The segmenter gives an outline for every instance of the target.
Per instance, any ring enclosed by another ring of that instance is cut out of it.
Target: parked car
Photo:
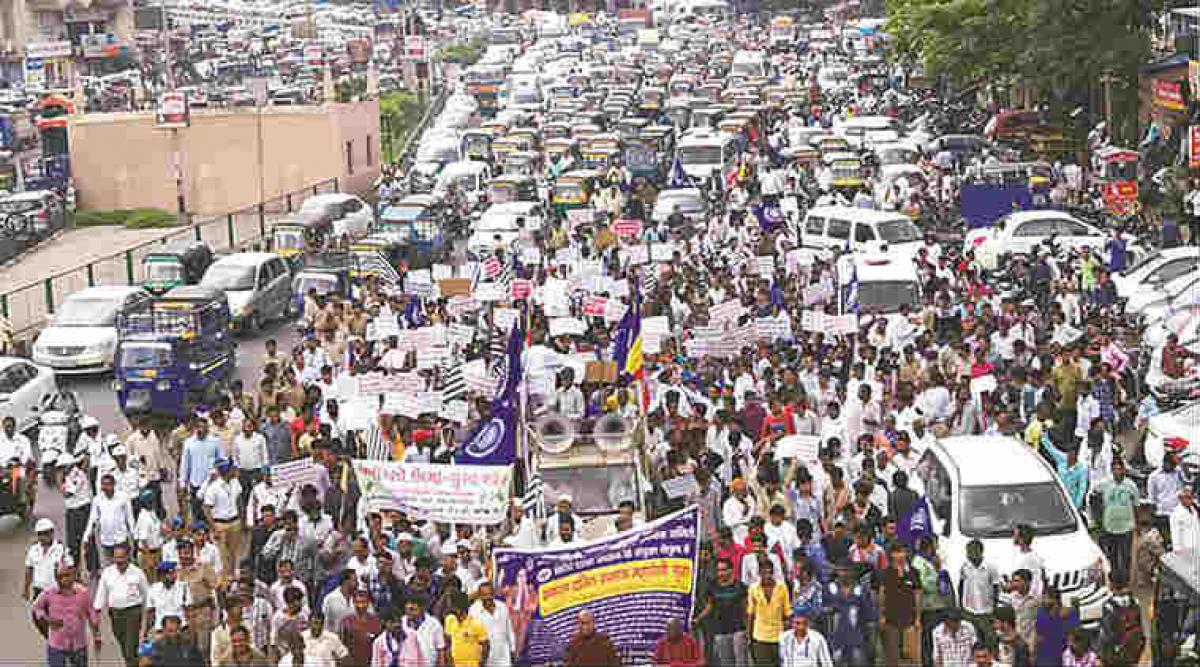
[[[11,416],[15,419],[18,432],[28,431],[37,424],[40,408],[44,401],[58,392],[56,380],[53,369],[32,363],[28,359],[13,357],[0,357],[0,419]]]
[[[965,558],[967,542],[978,538],[984,545],[985,558],[1006,580],[1014,571],[1019,555],[1013,540],[1013,526],[1025,523],[1033,528],[1035,548],[1043,560],[1047,584],[1062,592],[1064,606],[1078,605],[1084,623],[1098,622],[1104,602],[1111,596],[1106,585],[1108,565],[1079,511],[1074,508],[1058,475],[1042,457],[1014,437],[964,436],[938,439],[923,453],[914,472],[914,489],[926,496],[933,532],[939,535],[944,570],[959,573]]]
[[[118,339],[117,322],[118,315],[138,307],[152,298],[150,293],[139,286],[113,286],[89,287],[69,295],[57,308],[48,326],[41,331],[33,345],[32,358],[36,363],[50,367],[64,373],[85,373],[104,372],[112,368]]]
[[[707,200],[698,188],[683,188],[681,189],[663,190],[658,194],[652,213],[652,220],[655,224],[665,222],[671,216],[677,205],[681,214],[688,219],[696,219],[704,215],[707,208]]]
[[[20,238],[37,239],[45,238],[55,231],[64,227],[65,221],[65,206],[58,194],[50,190],[36,190],[16,193],[0,199],[0,227],[4,228],[9,236]]]
[[[1195,272],[1200,265],[1200,248],[1192,246],[1162,250],[1146,255],[1137,263],[1121,274],[1113,277],[1120,298],[1128,299],[1135,293],[1156,289],[1188,273]]]
[[[1152,469],[1158,468],[1166,451],[1173,451],[1181,455],[1182,468],[1188,477],[1193,478],[1200,469],[1200,401],[1196,401],[1173,410],[1156,415],[1148,420],[1145,438],[1142,449],[1146,464]]]
[[[1110,237],[1102,230],[1078,219],[1067,213],[1053,210],[1031,210],[1014,212],[1003,218],[992,227],[975,229],[968,232],[964,240],[964,252],[988,244],[988,251],[998,257],[1010,255],[1029,255],[1038,247],[1053,239],[1058,246],[1073,251],[1086,247],[1099,251],[1103,249]],[[1127,243],[1127,250],[1131,261],[1136,262],[1141,254],[1141,248],[1134,243]]]
[[[291,292],[291,271],[286,261],[277,254],[262,252],[247,252],[228,255],[220,258],[211,265],[200,282],[201,286],[219,289],[226,293],[235,328],[247,332],[257,331],[267,322],[287,317]]]

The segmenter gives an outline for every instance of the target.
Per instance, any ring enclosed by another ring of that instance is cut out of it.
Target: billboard
[[[156,125],[161,128],[179,128],[188,127],[190,123],[190,112],[186,93],[175,91],[167,91],[160,95],[157,111]]]

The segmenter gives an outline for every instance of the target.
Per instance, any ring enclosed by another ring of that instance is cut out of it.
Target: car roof
[[[822,216],[837,216],[838,218],[861,222],[874,223],[893,221],[903,219],[912,220],[901,213],[881,211],[850,206],[819,206],[809,209],[808,214]]]
[[[4,356],[0,356],[0,371],[18,362],[24,362],[36,366],[38,366],[28,359],[20,357]]]
[[[213,265],[231,266],[254,266],[279,257],[276,253],[264,252],[241,252],[221,257],[214,262]]]
[[[1022,484],[1052,482],[1055,478],[1053,473],[1036,452],[1015,438],[1000,436],[956,436],[936,440],[936,446],[956,471],[961,486],[981,486]]]
[[[1030,220],[1058,219],[1082,222],[1073,216],[1064,212],[1051,209],[1038,209],[1034,210],[1018,211],[1012,213],[1007,216],[1009,222],[1018,223]]]
[[[103,285],[99,286],[87,287],[67,295],[66,299],[83,298],[102,298],[106,297],[114,299],[123,298],[131,294],[144,291],[141,287],[137,286],[117,285]]]
[[[35,190],[31,191],[25,191],[14,193],[4,197],[4,200],[9,201],[33,201],[40,200],[48,195],[52,195],[55,193],[50,190]]]

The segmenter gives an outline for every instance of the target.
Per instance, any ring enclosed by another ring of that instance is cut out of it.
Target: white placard
[[[481,304],[474,296],[464,295],[458,295],[450,298],[447,303],[446,308],[449,315],[456,317],[461,317],[476,312],[481,309]]]
[[[456,400],[443,403],[439,415],[440,417],[447,420],[464,426],[468,420],[468,405],[466,401],[460,400]]]
[[[820,441],[820,436],[806,435],[794,435],[781,438],[774,444],[774,460],[789,459],[798,459],[802,463],[811,463],[818,460]]]
[[[735,299],[731,299],[709,308],[709,313],[710,325],[720,325],[738,319],[746,310],[739,300]]]
[[[367,339],[372,342],[386,339],[393,336],[399,336],[401,331],[398,323],[394,316],[386,316],[382,315],[368,322],[367,327]]]
[[[552,338],[564,335],[582,336],[586,334],[587,326],[583,321],[577,318],[567,317],[557,317],[549,319],[549,332]]]
[[[849,313],[841,315],[825,317],[824,328],[830,335],[849,335],[856,334],[859,330],[858,314]]]
[[[476,300],[484,303],[505,301],[508,297],[506,285],[497,283],[480,283],[475,286],[473,294]]]
[[[624,316],[629,309],[627,305],[612,298],[605,303],[603,316],[606,322],[611,323],[619,322]]]
[[[461,349],[470,345],[474,338],[476,330],[473,326],[465,324],[452,323],[448,326],[447,333],[447,339],[450,344]]]
[[[654,262],[672,262],[676,248],[673,243],[656,243],[651,246],[650,253],[650,259]]]
[[[643,317],[641,326],[643,335],[653,335],[664,336],[669,334],[670,328],[669,320],[667,316],[657,316],[653,317]]]
[[[761,277],[769,278],[773,276],[775,269],[775,257],[772,255],[767,255],[763,256],[756,256],[755,261],[756,273]]]
[[[383,405],[380,410],[381,413],[403,416],[412,419],[416,419],[420,417],[421,413],[421,403],[416,394],[404,392],[391,392],[384,395]]]
[[[498,307],[494,309],[492,314],[494,327],[504,332],[510,332],[519,315],[519,311],[514,308],[508,308]]]
[[[434,264],[431,268],[431,274],[434,281],[445,279],[450,279],[454,277],[454,267],[446,264]]]
[[[635,266],[647,264],[650,260],[650,255],[648,247],[642,244],[638,244],[621,249],[619,253],[623,261],[627,262],[630,266]]]
[[[699,485],[693,474],[688,474],[668,479],[664,479],[661,483],[663,491],[669,499],[678,499],[693,496],[699,493],[700,489]]]
[[[534,265],[540,265],[542,262],[542,254],[539,248],[535,246],[528,245],[521,247],[519,255],[520,259],[523,264]]]

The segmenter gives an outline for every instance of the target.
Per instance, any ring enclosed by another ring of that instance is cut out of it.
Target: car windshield
[[[679,157],[682,164],[687,165],[706,165],[717,164],[721,162],[721,148],[718,146],[691,146],[679,148]]]
[[[1036,535],[1050,535],[1066,533],[1076,529],[1075,514],[1059,486],[1052,482],[1006,486],[989,486],[967,487],[962,490],[960,517],[961,531],[966,537],[981,538],[999,538],[1011,535],[1013,526],[1024,523],[1032,527]]]
[[[319,295],[325,295],[336,291],[338,282],[336,277],[328,275],[309,274],[297,276],[294,280],[294,285],[293,292],[299,294],[307,294],[310,289],[316,290]]]
[[[692,196],[668,197],[663,204],[662,210],[672,213],[677,205],[681,213],[686,214],[694,214],[699,213],[703,210],[703,205],[702,201]]]
[[[251,290],[254,286],[254,267],[231,265],[213,265],[206,273],[200,283],[204,286],[224,290]]]
[[[66,327],[92,327],[113,326],[120,302],[109,298],[102,299],[94,298],[72,298],[65,301],[60,307],[53,320],[55,326]]]
[[[151,369],[162,368],[170,365],[172,358],[171,349],[168,345],[156,344],[126,344],[121,350],[119,366],[128,369]]]
[[[895,220],[880,223],[876,228],[881,238],[889,243],[898,243],[919,241],[920,237],[920,232],[914,223],[910,220]]]
[[[858,284],[858,303],[862,310],[868,312],[898,312],[902,304],[907,304],[911,307],[917,306],[919,302],[917,284],[909,281],[871,281]]]
[[[146,263],[145,267],[146,281],[166,283],[180,282],[184,280],[184,270],[181,263],[170,261],[153,261]]]

